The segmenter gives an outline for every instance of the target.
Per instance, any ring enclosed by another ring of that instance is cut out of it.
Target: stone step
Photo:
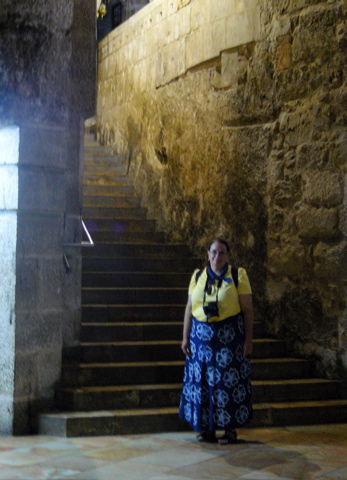
[[[95,231],[95,229],[92,233],[92,237],[95,244],[100,243],[115,243],[142,244],[161,243],[165,241],[165,236],[163,232],[126,232],[104,231]]]
[[[160,408],[81,412],[69,412],[42,414],[39,420],[39,433],[47,435],[70,437],[106,435],[141,434],[160,432],[169,432],[190,430],[189,426],[178,418],[178,407],[170,408]],[[270,404],[266,403],[254,404],[254,413],[250,427],[264,427],[284,425],[322,424],[347,422],[347,400],[324,400],[320,401],[284,402]]]
[[[165,322],[176,321],[183,318],[185,307],[185,305],[152,305],[149,310],[148,305],[82,305],[82,313],[83,325],[89,323],[124,323],[129,324],[129,322],[160,321]]]
[[[107,175],[108,176],[114,175],[115,176],[126,176],[126,166],[117,164],[114,158],[109,156],[95,156],[93,153],[91,158],[87,156],[85,160],[83,168],[84,172],[84,179],[90,175],[97,176]]]
[[[112,231],[118,234],[145,233],[155,233],[156,229],[156,224],[154,220],[142,219],[126,219],[128,218],[120,219],[102,219],[94,217],[93,216],[89,217],[84,215],[83,218],[86,225],[88,229],[91,233],[104,231],[108,232]]]
[[[111,146],[107,146],[101,145],[93,139],[91,137],[87,137],[88,142],[84,149],[84,157],[88,157],[89,156],[94,155],[98,157],[104,157],[104,156],[108,157],[117,158],[117,154],[115,148]]]
[[[116,288],[123,287],[129,287],[133,288],[138,287],[150,287],[159,288],[160,286],[165,287],[183,287],[188,288],[191,277],[191,273],[176,273],[158,272],[154,273],[150,272],[108,272],[83,272],[82,281],[82,287],[112,287]]]
[[[138,288],[90,288],[84,287],[82,290],[82,304],[104,304],[108,305],[119,304],[146,304],[150,305],[158,303],[163,304],[183,304],[187,302],[187,288]]]
[[[116,341],[120,342],[133,341],[150,341],[151,339],[174,340],[181,339],[183,324],[183,317],[181,321],[171,322],[166,321],[162,322],[157,321],[152,323],[148,321],[142,322],[133,322],[103,323],[99,322],[94,324],[86,323],[81,323],[81,342],[101,342]],[[126,358],[131,358],[130,356]]]
[[[57,391],[57,402],[60,409],[70,411],[76,410],[80,411],[151,408],[174,407],[179,405],[182,386],[181,382],[173,384],[115,386],[105,387],[64,388]],[[331,400],[340,398],[341,382],[309,378],[304,380],[297,379],[293,380],[253,381],[252,385],[253,403],[308,401],[317,400]]]
[[[199,263],[196,259],[190,258],[163,258],[159,259],[155,258],[147,258],[137,257],[121,258],[85,256],[85,253],[82,262],[82,267],[83,271],[93,272],[97,271],[112,272],[126,272],[130,271],[137,272],[153,271],[166,272],[193,272],[195,268],[199,268]],[[92,254],[94,248],[90,248]]]
[[[109,306],[103,305],[82,305],[82,311],[83,325],[100,323],[117,325],[118,323],[128,325],[134,322],[170,322],[179,320],[183,321],[185,305],[162,305],[158,304],[151,306],[150,311],[147,305],[113,305]],[[263,322],[254,321],[254,334],[255,338],[262,338],[264,334]]]
[[[103,207],[126,208],[141,208],[140,201],[141,201],[140,197],[130,196],[112,196],[90,195],[84,195],[83,200],[83,208],[94,207]]]
[[[113,195],[129,197],[131,196],[135,196],[134,187],[130,185],[119,185],[115,186],[99,185],[95,185],[89,184],[91,185],[83,185],[83,197],[91,195],[97,195],[106,197],[107,196],[113,196]]]
[[[168,340],[130,341],[115,342],[110,339],[108,342],[97,342],[83,343],[79,346],[73,347],[73,352],[70,351],[69,355],[77,359],[77,361],[82,363],[111,362],[121,363],[130,357],[134,361],[154,361],[158,359],[169,360],[182,360],[181,340],[174,339]],[[254,350],[252,356],[254,358],[271,358],[284,356],[286,351],[285,343],[279,340],[267,339],[259,339],[254,341]],[[129,329],[132,329],[130,324]]]
[[[102,342],[125,342],[159,340],[175,340],[181,340],[183,325],[183,314],[184,308],[183,304],[180,319],[177,314],[170,319],[165,315],[166,309],[163,305],[161,316],[153,321],[153,317],[149,311],[144,321],[139,322],[135,319],[131,321],[124,321],[124,316],[120,316],[110,323],[100,321],[95,323],[85,323],[85,317],[81,325],[81,341],[89,343]],[[254,335],[261,340],[263,325],[259,322],[255,322],[254,327]],[[273,345],[279,341],[268,339],[269,341],[273,341]],[[283,345],[283,350],[280,356],[284,355],[285,350]]]
[[[147,209],[138,207],[123,207],[119,208],[115,207],[105,207],[99,206],[95,207],[91,206],[83,206],[82,212],[83,218],[90,218],[111,219],[115,220],[122,219],[146,219],[147,213]]]
[[[114,175],[106,173],[102,175],[96,175],[92,174],[84,175],[83,180],[83,187],[87,185],[100,185],[112,187],[125,186],[129,186],[129,179],[127,175]]]
[[[95,148],[97,147],[93,147],[85,151],[84,158],[84,175],[86,172],[85,167],[88,166],[88,167],[97,166],[117,167],[117,169],[121,175],[127,175],[127,165],[123,162],[121,162],[118,156],[106,151],[104,154],[102,150]]]
[[[254,419],[250,426],[266,426],[303,425],[314,425],[334,423],[343,423],[347,422],[347,400],[319,400],[313,401],[271,403],[273,404],[266,403],[256,404],[254,407]]]
[[[154,384],[170,382],[171,383],[177,383],[182,382],[184,361],[159,361],[155,362],[133,362],[111,363],[75,364],[63,365],[62,370],[61,384],[65,387],[103,386],[141,384]],[[311,362],[306,360],[286,358],[278,359],[256,359],[252,360],[252,380],[270,380],[310,378],[313,374],[312,370],[313,366]]]
[[[108,257],[115,258],[119,257],[128,258],[135,257],[145,259],[145,258],[164,259],[182,258],[185,259],[190,257],[190,251],[186,246],[179,244],[156,244],[152,243],[144,244],[136,243],[132,244],[128,243],[125,244],[121,243],[100,243],[102,244],[97,244],[92,248],[87,249],[84,253],[84,258],[91,257]]]

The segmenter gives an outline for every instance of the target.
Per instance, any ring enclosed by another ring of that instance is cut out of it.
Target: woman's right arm
[[[190,351],[189,347],[190,341],[190,334],[192,319],[192,304],[191,295],[188,296],[188,301],[185,310],[184,318],[183,333],[183,339],[182,341],[181,348],[183,352],[186,356],[190,356]]]

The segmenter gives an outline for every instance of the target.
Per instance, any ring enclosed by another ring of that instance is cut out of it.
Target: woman
[[[217,238],[211,244],[208,251],[208,266],[202,271],[195,270],[190,282],[188,299],[184,319],[182,350],[186,356],[186,361],[180,407],[179,416],[190,424],[194,430],[200,432],[196,439],[202,442],[217,442],[223,444],[234,443],[237,439],[236,428],[245,425],[251,419],[252,409],[250,374],[250,355],[252,351],[253,321],[252,293],[246,271],[242,268],[232,269],[228,262],[229,246],[224,240]],[[225,430],[224,435],[217,439],[215,430]]]

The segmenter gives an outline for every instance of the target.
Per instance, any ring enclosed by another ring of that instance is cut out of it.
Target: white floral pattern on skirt
[[[179,413],[179,417],[188,422],[195,431],[226,429],[232,429],[243,426],[251,420],[252,414],[252,394],[250,376],[250,359],[243,356],[244,332],[243,316],[239,314],[218,322],[204,323],[197,321],[193,316],[190,338],[190,345],[191,357],[186,359]]]

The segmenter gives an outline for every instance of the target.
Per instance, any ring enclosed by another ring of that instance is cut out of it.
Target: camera
[[[203,306],[203,310],[205,315],[206,315],[207,320],[208,320],[213,317],[219,317],[219,312],[217,302],[209,302],[208,304]]]

